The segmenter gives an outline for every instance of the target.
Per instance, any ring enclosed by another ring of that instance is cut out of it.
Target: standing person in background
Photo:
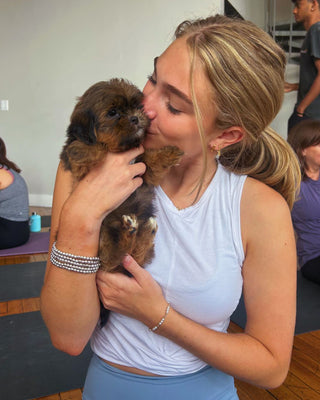
[[[21,171],[16,164],[6,158],[6,147],[2,138],[0,138],[0,249],[4,249],[18,246],[27,242],[30,234],[29,223],[29,208],[28,189],[25,181],[20,174]]]
[[[288,123],[288,133],[294,125],[300,122],[304,119],[310,118],[320,120],[320,0],[292,0],[295,5],[293,12],[297,23],[302,23],[307,32],[306,36],[303,43],[300,54],[300,72],[299,83],[285,83],[285,93],[298,90],[297,102],[293,113],[290,117]]]
[[[151,121],[143,148],[159,148],[165,145],[176,145],[185,153],[179,164],[172,168],[155,190],[155,201],[158,229],[155,239],[155,258],[143,270],[129,254],[122,261],[129,275],[99,271],[98,247],[100,227],[104,218],[142,184],[145,164],[131,162],[145,150],[141,147],[122,153],[108,153],[102,163],[95,168],[72,190],[72,174],[59,166],[55,185],[52,214],[51,254],[41,295],[41,310],[55,347],[74,355],[79,354],[90,339],[94,354],[89,368],[83,393],[83,400],[121,399],[126,400],[195,400],[238,400],[233,377],[264,387],[275,387],[283,382],[289,368],[295,323],[296,295],[296,256],[294,236],[289,208],[293,204],[300,177],[299,166],[291,146],[268,127],[282,105],[285,66],[286,62],[284,53],[268,34],[249,22],[218,16],[181,23],[176,30],[174,42],[154,61],[154,68],[144,88],[144,109]],[[244,334],[227,333],[230,318],[240,299],[243,287],[247,318]],[[99,324],[99,296],[105,308],[111,310],[108,322],[102,329]]]
[[[302,275],[306,278],[320,284],[320,121],[312,120],[305,120],[296,125],[289,133],[288,141],[296,152],[300,162],[302,175],[302,180],[300,194],[292,210],[292,219],[297,238],[297,249]]]

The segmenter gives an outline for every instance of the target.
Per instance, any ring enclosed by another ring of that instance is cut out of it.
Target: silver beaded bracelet
[[[101,264],[99,257],[92,257],[77,255],[66,253],[61,251],[56,248],[56,242],[54,242],[51,251],[50,260],[52,264],[60,268],[75,272],[87,274],[93,273],[97,272]]]
[[[168,314],[171,307],[170,303],[168,303],[165,313],[165,314],[157,325],[152,328],[149,328],[150,331],[154,332],[158,329],[159,329],[162,324],[164,323],[165,319]]]

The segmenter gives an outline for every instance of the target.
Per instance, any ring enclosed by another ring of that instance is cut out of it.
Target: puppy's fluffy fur
[[[120,152],[137,147],[141,144],[145,136],[145,131],[149,124],[149,120],[143,110],[142,102],[143,94],[133,85],[124,79],[112,79],[108,81],[98,82],[91,87],[79,98],[71,117],[69,126],[67,130],[67,139],[61,153],[61,158],[64,168],[71,171],[75,181],[79,181],[94,167],[99,164],[107,152]],[[124,271],[121,262],[126,253],[131,254],[142,267],[150,262],[154,254],[154,238],[157,228],[153,204],[154,186],[158,185],[170,168],[178,163],[183,154],[177,147],[167,146],[160,149],[148,149],[138,159],[146,164],[147,170],[143,177],[144,182],[124,203],[105,218],[102,224],[100,233],[99,256],[101,260],[101,268],[106,271]]]

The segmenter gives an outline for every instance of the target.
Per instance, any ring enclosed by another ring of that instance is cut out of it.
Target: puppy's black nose
[[[137,116],[133,116],[131,117],[130,118],[130,123],[135,124],[133,125],[137,125],[139,122],[139,120]]]

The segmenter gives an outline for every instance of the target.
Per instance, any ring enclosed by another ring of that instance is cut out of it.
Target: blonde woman
[[[283,94],[285,59],[283,52],[268,35],[252,24],[217,15],[206,19],[182,23],[177,29],[175,41],[154,61],[154,69],[144,89],[144,108],[151,121],[144,147],[160,147],[165,144],[176,145],[185,152],[180,164],[171,170],[156,191],[157,229],[154,260],[143,270],[129,254],[123,259],[123,264],[132,277],[98,271],[88,274],[70,271],[77,255],[90,257],[89,262],[96,263],[100,225],[103,218],[128,197],[142,182],[145,165],[130,163],[144,149],[138,148],[123,154],[108,154],[104,162],[84,179],[70,196],[71,176],[59,166],[54,197],[52,240],[57,232],[56,249],[69,260],[63,269],[49,263],[41,299],[43,315],[55,346],[71,354],[80,354],[90,338],[94,354],[88,372],[83,395],[84,400],[117,399],[238,399],[233,377],[264,387],[278,387],[286,377],[290,360],[295,320],[296,261],[294,237],[290,215],[300,177],[299,168],[291,147],[268,127],[280,108]],[[227,334],[230,316],[237,306],[242,290],[248,318],[244,334]],[[99,326],[99,298],[111,312],[107,325],[102,330]]]

